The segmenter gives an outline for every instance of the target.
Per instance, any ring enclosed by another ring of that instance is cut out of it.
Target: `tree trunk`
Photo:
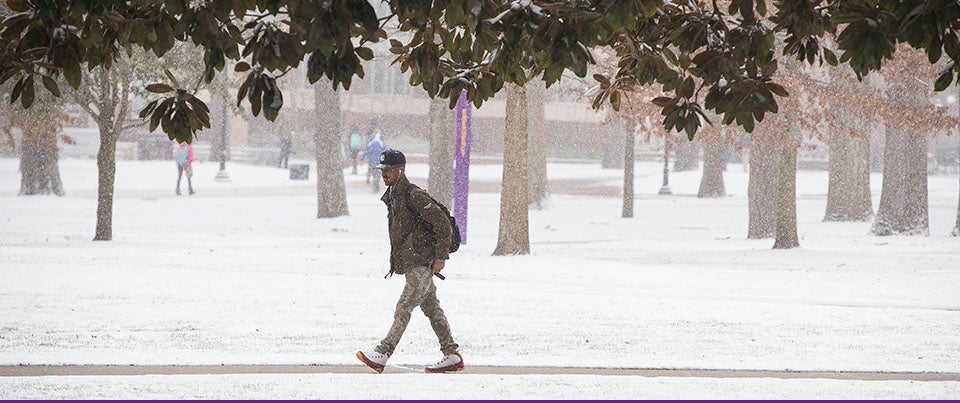
[[[723,178],[723,171],[722,148],[721,140],[719,136],[716,138],[701,138],[703,144],[704,156],[703,174],[698,193],[698,197],[703,198],[717,198],[725,196],[725,188]]]
[[[115,185],[116,163],[116,144],[122,122],[125,117],[122,111],[126,111],[127,96],[125,90],[122,99],[117,89],[121,85],[128,85],[130,82],[118,83],[121,69],[117,68],[112,71],[101,71],[96,74],[96,81],[99,88],[99,101],[97,105],[100,114],[96,117],[100,138],[100,144],[97,157],[98,173],[98,197],[97,220],[94,241],[107,241],[112,240],[112,219]]]
[[[20,195],[54,194],[61,197],[65,194],[63,189],[59,171],[57,137],[55,133],[40,133],[30,136],[25,133],[21,142],[21,157],[20,162],[21,180]]]
[[[675,142],[675,155],[673,171],[693,171],[699,169],[699,147],[698,142],[690,141],[681,135]]]
[[[870,141],[870,172],[875,173],[883,173],[883,159],[885,139],[885,133],[882,131],[876,131],[871,130]]]
[[[871,229],[872,234],[881,236],[890,235],[929,235],[928,210],[927,161],[927,137],[924,133],[896,128],[888,127],[886,131],[886,141],[884,147],[883,177],[881,198],[876,218]]]
[[[548,181],[547,176],[547,144],[544,112],[545,82],[541,80],[533,80],[526,85],[527,91],[529,156],[528,173],[529,196],[528,201],[530,206],[539,210],[543,208],[543,204],[547,196]]]
[[[780,141],[779,183],[777,208],[776,231],[774,249],[789,249],[799,247],[797,228],[796,174],[797,170],[797,147],[792,141]]]
[[[225,92],[217,93],[212,96],[211,117],[212,128],[210,161],[219,162],[219,170],[223,172],[226,168],[226,163],[230,158],[230,145],[228,129],[229,114],[227,102],[227,96]],[[227,75],[220,75],[217,77],[224,77]],[[226,78],[220,78],[222,81]]]
[[[524,88],[513,84],[507,84],[507,97],[502,185],[498,242],[493,255],[524,255],[530,253],[528,211],[527,168],[527,114],[526,94]]]
[[[604,127],[602,132],[603,136],[601,162],[601,169],[622,169],[624,161],[622,157],[622,153],[625,147],[623,134],[619,129],[616,124],[611,124]]]
[[[98,193],[97,218],[94,241],[107,241],[112,240],[112,217],[114,197],[116,162],[115,158],[117,135],[112,129],[113,123],[113,117],[107,108],[101,108],[101,119],[98,123],[100,136],[100,144],[97,156],[98,176]]]
[[[956,236],[960,236],[960,196],[958,196],[958,202],[957,217],[955,226],[951,233],[951,235]],[[958,153],[958,158],[960,158],[960,153]]]
[[[833,133],[829,146],[829,176],[828,195],[826,211],[823,221],[867,221],[873,216],[870,186],[870,148],[869,139],[865,138],[853,137],[846,133]]]
[[[958,205],[956,223],[954,228],[951,233],[951,235],[956,236],[960,236],[960,197],[958,197]]]
[[[764,136],[760,139],[754,139],[751,145],[749,165],[748,203],[749,215],[748,238],[753,239],[769,238],[775,235],[776,231],[777,203],[779,192],[779,162],[780,154],[775,140]]]
[[[345,183],[341,150],[341,114],[339,93],[333,90],[329,82],[325,79],[314,85],[315,109],[314,114],[316,121],[314,136],[317,177],[317,218],[329,218],[349,215],[346,199]]]
[[[454,178],[454,158],[456,134],[453,114],[447,107],[447,100],[438,97],[430,101],[430,129],[428,190],[433,197],[447,206],[452,206]]]
[[[623,203],[622,218],[630,218],[634,216],[634,203],[635,199],[634,192],[634,187],[635,147],[636,140],[634,130],[622,123],[619,125],[623,126],[623,133],[625,138],[624,157],[624,174],[623,197]]]

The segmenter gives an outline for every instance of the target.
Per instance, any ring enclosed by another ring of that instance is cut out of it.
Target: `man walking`
[[[382,372],[389,357],[397,346],[415,308],[419,306],[428,318],[438,339],[443,357],[438,363],[425,368],[427,373],[440,373],[464,370],[464,362],[452,337],[449,325],[437,298],[433,276],[443,269],[448,256],[452,233],[450,222],[447,216],[425,191],[410,183],[405,175],[405,155],[398,150],[388,149],[381,154],[378,166],[387,189],[381,198],[388,208],[388,229],[391,247],[389,274],[404,274],[406,283],[396,307],[393,323],[386,337],[372,350],[357,351],[356,355],[359,359],[378,373]]]

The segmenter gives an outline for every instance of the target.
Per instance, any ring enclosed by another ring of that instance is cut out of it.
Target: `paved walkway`
[[[739,378],[817,379],[880,381],[889,380],[912,381],[941,381],[960,382],[960,373],[908,372],[794,371],[692,369],[620,368],[506,366],[489,366],[480,365],[467,367],[462,373],[467,374],[524,375],[598,375],[660,377]],[[367,374],[376,375],[373,371],[362,365],[149,365],[132,365],[128,366],[112,365],[24,365],[20,366],[0,366],[0,377],[51,376],[103,376],[241,374]],[[412,373],[422,373],[422,367],[390,365],[384,370],[385,374]]]

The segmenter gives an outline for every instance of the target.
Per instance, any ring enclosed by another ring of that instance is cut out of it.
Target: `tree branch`
[[[130,106],[129,91],[132,84],[132,79],[133,75],[132,70],[133,68],[129,61],[125,60],[123,63],[122,68],[118,73],[116,82],[114,88],[119,86],[120,94],[118,98],[115,98],[120,108],[118,114],[115,118],[114,127],[114,131],[118,137],[123,132],[123,123],[127,118],[127,114]]]
[[[91,107],[91,103],[89,97],[91,95],[88,91],[84,92],[82,89],[81,91],[70,91],[71,96],[78,105],[91,117],[95,120],[100,120],[100,114]],[[95,104],[99,106],[99,103]]]
[[[16,145],[15,140],[12,134],[11,125],[4,125],[3,131],[6,135],[8,139],[8,144],[11,149],[16,149]],[[9,117],[10,111],[8,108],[4,108],[8,115],[7,120],[8,122],[12,120],[10,116]]]
[[[128,124],[126,125],[121,126],[121,130],[125,131],[130,129],[139,128],[145,126],[146,126],[149,121],[148,119],[138,119],[136,120],[127,120]]]

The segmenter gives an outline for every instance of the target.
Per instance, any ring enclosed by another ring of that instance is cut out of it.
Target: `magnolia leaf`
[[[29,75],[24,82],[21,97],[21,103],[24,108],[29,108],[32,104],[35,98],[34,86],[34,82],[33,75]]]
[[[953,81],[953,74],[952,70],[948,70],[938,77],[935,83],[935,91],[942,91],[949,87],[949,86]]]
[[[52,94],[56,97],[60,98],[60,91],[55,81],[51,78],[47,76],[42,76],[42,82],[45,88]]]
[[[10,104],[13,104],[21,95],[23,87],[24,79],[22,76],[16,83],[13,88],[11,94],[10,100]]]
[[[164,68],[164,73],[174,86],[178,88],[182,88],[182,86],[173,74],[166,68]]]
[[[138,116],[141,120],[145,118],[155,109],[157,105],[159,100],[154,100],[141,110]]]
[[[68,52],[68,54],[65,58],[63,68],[63,75],[70,86],[75,89],[78,89],[82,79],[81,76],[81,70],[79,58],[74,56],[73,52]]]
[[[755,127],[755,123],[753,117],[748,115],[748,116],[743,119],[743,126],[746,132],[751,133],[752,133]]]
[[[374,55],[373,51],[369,48],[363,47],[359,47],[355,49],[357,55],[361,58],[367,61],[373,60],[374,56]]]
[[[830,50],[825,48],[823,49],[824,53],[824,57],[826,61],[830,66],[834,66],[834,67],[838,65],[838,60],[835,54]]]
[[[29,6],[25,0],[6,0],[7,7],[16,12],[25,12],[30,10]]]
[[[173,91],[174,89],[168,85],[163,83],[156,83],[148,85],[145,89],[148,91],[156,93],[164,93]]]
[[[765,84],[768,89],[775,94],[784,97],[788,97],[789,95],[788,91],[785,88],[778,84],[770,82],[769,82]]]
[[[676,100],[676,98],[666,97],[657,97],[652,100],[654,104],[662,108],[671,105],[675,104]]]

